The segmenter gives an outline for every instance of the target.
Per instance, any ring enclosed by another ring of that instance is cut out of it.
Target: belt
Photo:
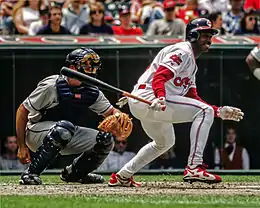
[[[140,84],[138,87],[138,89],[145,89],[146,88],[146,84]]]

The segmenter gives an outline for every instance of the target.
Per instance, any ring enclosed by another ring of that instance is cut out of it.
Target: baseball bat
[[[63,75],[71,78],[76,79],[86,84],[92,84],[99,87],[103,89],[109,90],[115,92],[120,93],[124,96],[132,98],[139,101],[147,104],[151,106],[152,102],[141,98],[123,90],[106,83],[98,79],[82,73],[75,70],[73,70],[67,67],[62,67],[61,72]]]

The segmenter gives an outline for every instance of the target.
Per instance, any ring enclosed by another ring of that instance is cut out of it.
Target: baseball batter
[[[46,78],[39,82],[36,89],[29,95],[19,107],[17,111],[16,125],[18,142],[19,147],[18,152],[18,157],[22,163],[30,163],[29,168],[21,175],[20,184],[37,185],[41,184],[40,174],[59,153],[63,155],[76,154],[81,153],[81,155],[75,159],[71,165],[64,168],[60,176],[63,181],[70,182],[93,183],[102,183],[104,180],[102,176],[89,173],[99,167],[110,151],[113,147],[114,140],[112,134],[85,127],[88,119],[86,114],[89,109],[100,115],[107,116],[120,111],[113,107],[101,91],[95,86],[82,85],[80,81],[60,75],[54,75]],[[73,51],[67,55],[65,65],[72,69],[92,76],[96,76],[100,69],[101,65],[100,57],[92,49],[81,48]],[[35,153],[35,157],[31,160],[28,148]]]
[[[219,32],[215,29],[213,29],[210,21],[204,18],[200,18],[191,21],[186,27],[186,41],[165,47],[156,56],[148,68],[139,79],[131,93],[153,102],[151,106],[132,99],[127,100],[132,114],[141,121],[141,125],[146,133],[153,141],[142,147],[135,157],[131,160],[116,174],[112,174],[109,182],[109,186],[140,186],[140,184],[134,181],[132,176],[140,169],[152,161],[170,148],[175,144],[175,138],[174,129],[172,123],[192,122],[190,134],[190,154],[188,159],[188,163],[184,172],[184,181],[201,181],[211,183],[216,183],[221,182],[221,177],[207,172],[205,163],[203,165],[203,154],[205,146],[207,142],[209,131],[214,120],[214,116],[229,120],[240,121],[243,117],[243,112],[237,108],[227,106],[219,107],[208,104],[197,95],[195,77],[197,70],[196,60],[202,52],[207,52],[211,44],[211,38]]]
[[[251,71],[255,77],[259,80],[260,80],[260,44],[254,48],[253,49],[248,56],[247,55],[246,61]]]

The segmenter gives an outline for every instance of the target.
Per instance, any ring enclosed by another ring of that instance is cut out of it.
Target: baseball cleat
[[[212,183],[218,183],[222,181],[221,177],[217,175],[213,174],[210,173],[206,171],[207,165],[205,164],[201,164],[203,165],[199,165],[194,168],[191,168],[188,166],[187,165],[184,171],[184,175],[183,180],[186,182],[191,182],[189,183],[196,182],[203,182],[211,184]]]
[[[76,182],[84,184],[92,184],[103,183],[104,181],[104,180],[103,176],[97,174],[91,173],[88,174],[82,178],[80,178],[76,176],[69,171],[69,167],[67,167],[61,172],[60,177],[60,179],[65,182]]]
[[[108,185],[111,186],[115,186],[132,187],[140,187],[141,185],[141,184],[134,181],[133,176],[129,178],[125,179],[119,176],[118,174],[112,173],[112,174],[109,181]]]
[[[35,174],[31,174],[27,171],[25,171],[21,176],[19,182],[20,185],[41,185],[42,183],[42,182],[39,176]]]

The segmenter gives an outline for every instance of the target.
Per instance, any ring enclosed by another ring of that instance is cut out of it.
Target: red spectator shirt
[[[252,8],[256,10],[260,10],[260,0],[245,0],[244,7],[244,9]]]
[[[125,29],[121,26],[112,26],[113,32],[114,30],[114,35],[143,35],[143,33],[142,29],[138,27],[134,28],[133,27],[129,29]]]

